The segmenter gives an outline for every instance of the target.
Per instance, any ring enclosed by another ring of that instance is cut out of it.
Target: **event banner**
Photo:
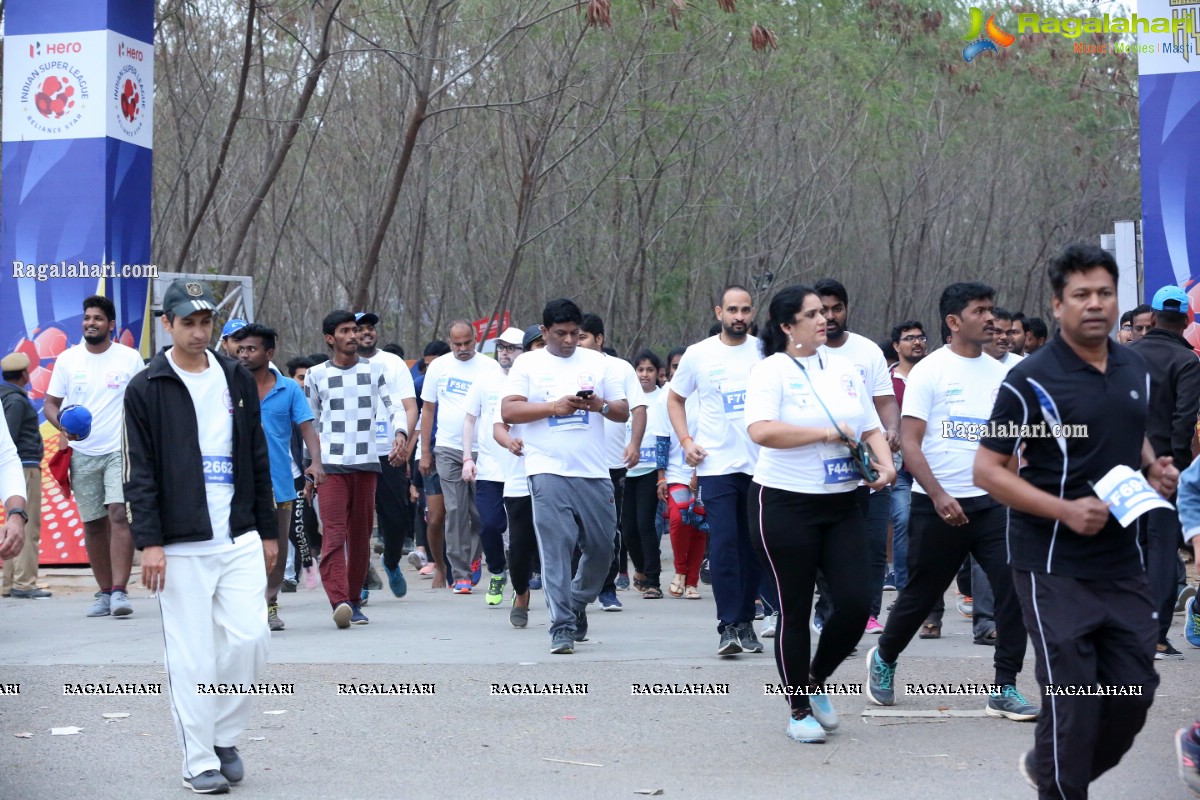
[[[1200,146],[1200,18],[1200,0],[1140,0],[1136,9],[1142,17],[1163,17],[1184,22],[1168,33],[1138,33],[1141,177],[1143,220],[1144,290],[1147,298],[1164,285],[1175,284],[1187,288],[1194,307],[1200,300],[1200,193]],[[1196,346],[1200,341],[1194,325],[1188,336]]]
[[[40,411],[58,353],[81,341],[82,300],[92,294],[104,294],[116,303],[118,340],[145,353],[148,346],[150,279],[156,273],[150,251],[153,103],[153,0],[10,0],[5,6],[3,91],[2,196],[0,205],[0,355],[19,350],[31,359],[30,396]],[[73,503],[44,468],[41,543],[41,563],[86,563],[80,522]],[[47,461],[58,451],[58,433],[43,423]]]

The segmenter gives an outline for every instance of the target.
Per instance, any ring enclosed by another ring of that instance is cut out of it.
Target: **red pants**
[[[706,547],[706,535],[697,528],[683,523],[680,513],[680,507],[669,493],[677,488],[688,488],[683,484],[670,484],[668,488],[668,498],[667,505],[669,524],[669,532],[674,558],[675,573],[686,575],[685,586],[697,586],[699,582],[699,574]]]
[[[331,605],[335,607],[343,601],[357,606],[365,579],[370,557],[370,542],[377,473],[363,471],[343,474],[329,474],[319,489],[319,508],[323,538],[322,555],[319,569],[323,585]]]

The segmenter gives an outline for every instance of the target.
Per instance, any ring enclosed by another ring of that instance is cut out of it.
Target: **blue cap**
[[[86,407],[79,405],[71,405],[62,409],[59,416],[59,424],[67,433],[80,439],[86,439],[90,434],[92,423],[92,414]]]
[[[1170,285],[1161,288],[1156,292],[1151,303],[1152,311],[1171,311],[1186,314],[1189,310],[1189,301],[1186,292],[1178,286]]]
[[[222,330],[221,338],[224,339],[228,337],[248,324],[245,320],[238,318],[228,320]]]
[[[355,321],[359,324],[367,324],[376,325],[379,323],[380,319],[377,314],[370,312],[355,312]]]

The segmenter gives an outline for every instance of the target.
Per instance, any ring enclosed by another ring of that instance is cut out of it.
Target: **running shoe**
[[[866,624],[865,633],[870,634],[882,634],[884,627],[880,624],[875,616],[870,616]]]
[[[869,651],[866,657],[869,674],[869,678],[866,690],[868,698],[874,704],[884,706],[890,706],[895,704],[894,683],[896,665],[884,662],[878,653],[878,646],[874,646]]]
[[[747,652],[760,653],[764,652],[764,647],[760,640],[756,636],[752,622],[744,622],[736,626],[737,633],[742,649]]]
[[[1188,599],[1185,626],[1185,637],[1189,645],[1194,648],[1200,648],[1200,614],[1197,614],[1196,608],[1195,597]]]
[[[1036,771],[1035,750],[1031,749],[1020,756],[1018,764],[1019,771],[1022,776],[1030,787],[1037,791]]]
[[[787,730],[787,738],[800,743],[824,743],[826,739],[826,731],[812,714],[800,719],[791,718]]]
[[[775,638],[779,620],[779,612],[774,612],[765,620],[761,630],[761,638]]]
[[[127,616],[133,613],[133,609],[126,592],[121,590],[113,590],[111,596],[111,612],[112,616],[117,617]]]
[[[1010,684],[1002,687],[1000,694],[990,694],[984,711],[988,716],[1005,718],[1017,721],[1031,721],[1036,719],[1038,714],[1038,707],[1029,703],[1015,686]]]
[[[182,787],[191,789],[194,793],[207,794],[227,794],[230,790],[230,786],[226,778],[216,768],[204,771],[197,775],[182,778]]]
[[[214,751],[220,762],[220,772],[230,784],[239,783],[244,777],[244,765],[239,755],[236,747],[228,747],[214,746]]]
[[[111,614],[111,597],[110,593],[98,592],[94,595],[95,600],[86,613],[86,617],[94,617],[107,616]]]
[[[482,568],[481,559],[477,558],[471,563],[471,582],[472,586],[478,585],[481,579],[482,573]]]
[[[384,569],[387,576],[389,588],[395,597],[402,598],[407,594],[407,583],[398,564],[395,569],[391,569],[384,565]]]
[[[811,629],[815,634],[820,635],[823,629],[825,620],[819,611],[814,610],[811,625]]]
[[[349,603],[345,602],[340,602],[333,610],[333,619],[336,626],[340,629],[344,629],[350,626],[353,609]]]
[[[1156,645],[1155,660],[1182,660],[1184,657],[1183,653],[1174,648],[1168,639]]]
[[[571,631],[566,629],[563,629],[556,632],[552,638],[552,646],[550,652],[553,654],[572,654],[575,641]]]
[[[529,588],[532,590],[542,590],[542,582],[540,573],[536,572],[533,572],[529,582]]]
[[[297,591],[298,581],[294,580],[285,579],[282,584],[281,588],[281,592],[286,593],[294,593]]]
[[[897,591],[896,583],[895,570],[889,569],[885,576],[882,591]]]
[[[510,624],[515,628],[521,629],[526,627],[528,623],[528,606],[524,607],[517,607],[516,602],[517,597],[514,593],[512,605],[510,612]]]
[[[967,618],[973,618],[973,599],[971,596],[963,595],[958,595],[956,605],[958,612],[963,616]]]
[[[428,560],[426,557],[424,552],[418,550],[409,551],[407,558],[408,562],[413,569],[420,571],[428,564]]]
[[[575,642],[582,642],[587,640],[588,626],[588,622],[585,608],[574,611],[575,617],[575,630],[573,636]]]
[[[711,574],[709,564],[709,559],[705,558],[702,563],[699,575],[701,582],[707,585],[711,585]]]
[[[351,624],[364,625],[369,623],[369,619],[362,612],[360,606],[354,605],[352,607]]]
[[[720,638],[718,650],[718,655],[735,655],[744,651],[735,625],[730,624],[725,627],[724,631],[720,634]]]
[[[369,602],[369,591],[367,588],[363,588],[360,593],[360,606],[367,606]]]
[[[457,579],[453,585],[453,592],[457,594],[469,594],[472,592],[473,584],[469,579]]]
[[[1189,600],[1197,595],[1197,591],[1196,587],[1190,585],[1186,585],[1180,591],[1177,597],[1177,601],[1174,610],[1174,614],[1184,613]]]
[[[765,611],[764,606],[761,600],[755,600],[755,606],[754,619],[757,621],[762,621],[765,617]]]
[[[825,731],[832,731],[837,729],[839,725],[839,719],[829,696],[823,693],[809,695],[810,712]]]
[[[419,569],[419,574],[422,578],[431,579],[436,570],[436,566],[431,563],[427,563]]]
[[[629,577],[627,573],[620,573],[615,582],[616,591],[624,591],[629,589],[630,583]]]
[[[269,630],[273,632],[284,630],[285,625],[278,615],[278,604],[268,604],[268,618],[267,618]]]
[[[615,592],[616,591],[606,591],[600,593],[598,599],[601,606],[604,611],[618,612],[622,610],[622,605]]]
[[[486,605],[497,606],[501,604],[503,600],[503,593],[507,582],[507,578],[505,574],[493,575],[490,577],[489,584],[485,598]]]
[[[1179,775],[1184,784],[1196,795],[1200,795],[1200,746],[1194,737],[1196,725],[1189,728],[1182,728],[1175,733],[1175,745]]]

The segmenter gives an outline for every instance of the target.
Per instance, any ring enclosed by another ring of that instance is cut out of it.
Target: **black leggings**
[[[508,521],[509,541],[507,557],[507,565],[514,592],[519,595],[528,591],[531,574],[537,567],[538,546],[534,527],[531,497],[504,497],[503,502]]]
[[[620,524],[622,536],[636,571],[643,572],[647,586],[660,587],[661,559],[660,544],[655,525],[658,500],[657,491],[657,471],[634,477],[626,477]]]
[[[853,492],[828,495],[802,494],[753,484],[748,499],[751,539],[765,568],[773,574],[778,593],[779,622],[774,643],[776,661],[782,682],[793,690],[825,681],[857,645],[865,629],[871,603],[866,526]],[[834,609],[825,622],[815,654],[810,658],[809,616],[818,569],[825,575]],[[789,699],[793,713],[809,711],[808,696],[793,694]]]

